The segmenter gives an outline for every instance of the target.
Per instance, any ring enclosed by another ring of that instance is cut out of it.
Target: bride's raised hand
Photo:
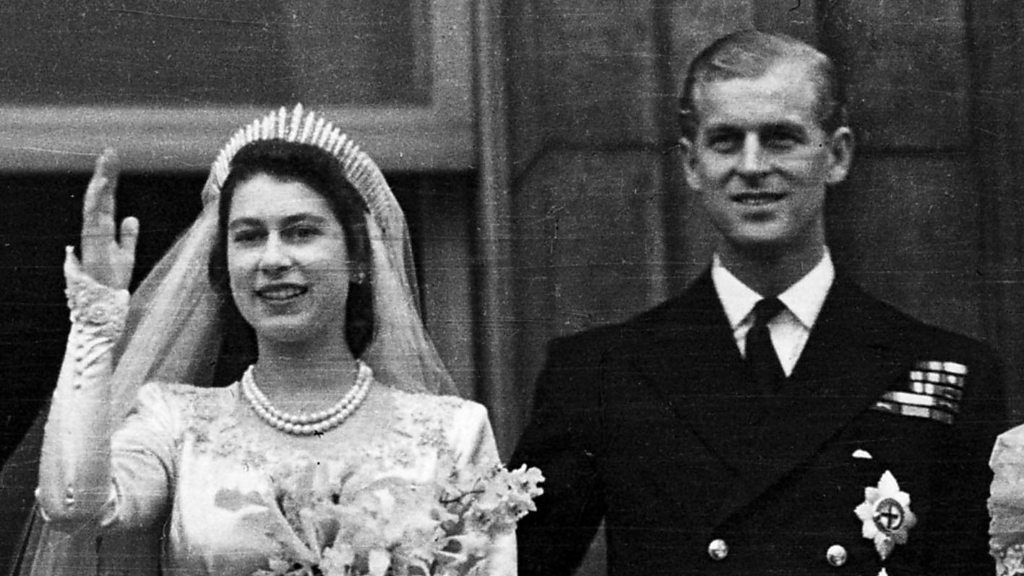
[[[108,148],[96,161],[95,169],[85,194],[83,206],[83,223],[81,235],[81,262],[83,271],[100,283],[115,289],[128,289],[134,265],[135,251],[139,230],[139,221],[133,217],[126,218],[121,222],[119,235],[115,215],[115,193],[120,167],[116,152]]]

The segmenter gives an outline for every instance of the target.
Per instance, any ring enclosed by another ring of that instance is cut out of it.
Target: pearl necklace
[[[241,388],[244,395],[257,415],[273,427],[288,434],[301,435],[318,435],[338,426],[358,408],[366,396],[373,379],[372,369],[360,360],[357,360],[357,372],[355,383],[342,399],[330,408],[312,413],[291,414],[275,408],[266,396],[257,386],[253,374],[254,366],[250,366],[241,377]]]

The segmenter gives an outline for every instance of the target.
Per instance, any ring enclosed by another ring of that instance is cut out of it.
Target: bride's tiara
[[[211,174],[218,194],[230,171],[230,163],[235,154],[244,146],[254,141],[275,139],[317,146],[338,159],[348,180],[364,198],[372,214],[380,218],[391,213],[397,204],[382,174],[374,161],[338,128],[313,111],[305,112],[300,102],[289,112],[285,106],[252,122],[236,131],[219,153],[214,163]]]

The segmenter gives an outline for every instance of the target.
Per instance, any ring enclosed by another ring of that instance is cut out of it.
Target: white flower
[[[865,501],[856,507],[855,514],[863,522],[862,531],[863,537],[873,541],[883,562],[891,554],[896,544],[905,544],[908,538],[908,532],[916,523],[916,517],[910,509],[910,497],[908,493],[900,491],[898,483],[890,471],[886,471],[880,479],[876,487],[865,487]]]
[[[370,576],[384,576],[388,568],[391,564],[391,557],[387,550],[382,548],[376,548],[369,551],[368,567]]]
[[[350,545],[343,543],[332,548],[328,548],[323,552],[321,561],[319,567],[325,576],[346,576],[351,566],[355,560],[355,555]]]

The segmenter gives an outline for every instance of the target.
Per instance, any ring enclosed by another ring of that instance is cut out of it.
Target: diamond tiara
[[[395,199],[376,163],[337,127],[313,111],[305,112],[300,102],[289,112],[285,106],[256,120],[236,131],[219,153],[213,165],[211,175],[218,195],[230,171],[231,160],[242,147],[254,141],[274,139],[313,145],[326,151],[338,159],[348,180],[364,198],[371,212],[387,233],[387,224],[395,215],[396,210],[401,214]]]

